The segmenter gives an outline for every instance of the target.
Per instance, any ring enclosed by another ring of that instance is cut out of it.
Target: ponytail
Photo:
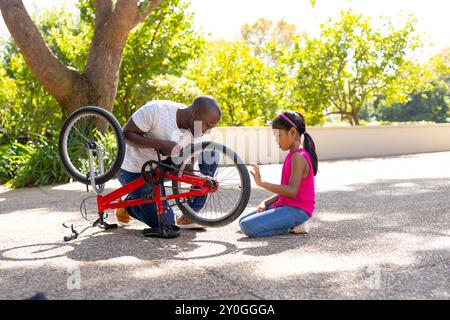
[[[303,133],[304,136],[304,148],[309,154],[313,168],[314,177],[315,175],[316,177],[318,170],[318,159],[315,147],[315,144],[312,138],[306,130],[306,124],[304,118],[299,111],[294,113],[299,117],[300,121],[301,122],[298,123],[303,124],[303,132],[302,131],[301,133],[301,128],[302,126],[299,126],[298,129],[300,135]]]
[[[303,135],[304,135],[304,148],[309,154],[313,168],[314,177],[315,175],[316,177],[318,170],[318,158],[316,153],[315,146],[314,142],[311,136],[305,131]]]

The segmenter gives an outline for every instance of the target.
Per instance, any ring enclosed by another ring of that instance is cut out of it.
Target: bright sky
[[[413,14],[417,19],[416,30],[429,45],[423,52],[423,59],[445,48],[450,46],[450,0],[317,0],[314,10],[308,0],[192,0],[191,10],[196,13],[195,22],[214,39],[222,38],[231,39],[240,34],[240,26],[246,23],[251,23],[262,17],[276,21],[284,18],[287,22],[296,24],[298,31],[305,31],[311,34],[317,34],[321,23],[325,22],[329,17],[338,17],[341,10],[351,8],[355,11],[376,18],[380,16],[392,17],[393,21],[399,23],[405,20],[408,14]]]
[[[418,20],[416,27],[418,33],[423,35],[423,39],[430,43],[424,52],[422,58],[425,58],[445,48],[450,46],[450,0],[316,0],[316,8],[312,8],[309,0],[191,0],[191,9],[195,14],[195,24],[213,39],[223,38],[232,39],[239,35],[241,26],[246,23],[251,23],[262,17],[276,21],[284,18],[287,22],[296,24],[298,31],[304,31],[317,35],[319,25],[329,17],[337,17],[342,9],[351,8],[355,11],[374,17],[383,16],[388,16],[399,22],[403,21],[408,14],[413,14]],[[70,8],[76,0],[42,0],[38,1],[24,0],[25,5],[32,11],[33,6],[42,7],[60,6],[65,3]],[[2,19],[0,19],[0,33],[8,33]]]

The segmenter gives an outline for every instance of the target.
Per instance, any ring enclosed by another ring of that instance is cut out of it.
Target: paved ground
[[[39,291],[44,291],[50,299],[316,299],[450,299],[450,152],[374,159],[322,162],[317,180],[317,212],[312,224],[312,232],[308,235],[279,236],[268,239],[248,239],[240,233],[236,222],[222,228],[201,232],[185,231],[180,238],[168,240],[142,238],[140,231],[144,225],[137,223],[110,232],[93,231],[72,242],[65,243],[61,240],[67,231],[60,226],[65,221],[81,221],[78,210],[83,187],[76,183],[50,187],[15,190],[0,189],[0,299],[24,299]],[[280,165],[263,166],[262,175],[275,182],[279,179]],[[248,212],[268,193],[254,186]]]

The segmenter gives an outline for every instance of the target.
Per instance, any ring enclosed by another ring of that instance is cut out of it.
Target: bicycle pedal
[[[106,224],[105,226],[105,230],[112,229],[116,229],[118,228],[118,224]]]

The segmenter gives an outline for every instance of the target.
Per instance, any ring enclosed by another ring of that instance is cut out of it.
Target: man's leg
[[[218,166],[220,154],[210,151],[212,152],[203,152],[203,156],[200,160],[199,167],[201,173],[208,176],[214,176]],[[195,212],[199,212],[204,206],[209,195],[193,197],[189,200],[188,204]],[[180,228],[187,229],[204,229],[205,227],[198,224],[194,223],[183,215],[176,221]],[[193,190],[200,189],[197,187],[192,187]]]
[[[218,166],[220,154],[213,152],[204,153],[199,165],[200,172],[206,175],[213,176]],[[184,229],[200,229],[205,227],[194,223],[183,215],[180,215],[177,219],[177,225]],[[198,211],[203,208],[207,198],[207,196],[200,196],[196,197],[193,197],[189,202],[190,207],[195,211],[199,212]],[[170,157],[165,160],[161,162],[168,165],[176,166]],[[196,186],[191,189],[195,190]]]
[[[133,217],[137,219],[151,227],[158,227],[159,223],[156,205],[155,203],[150,203],[152,204],[147,204],[138,206],[128,207],[126,208],[128,213]],[[118,174],[118,178],[121,184],[124,185],[140,177],[140,173],[133,173],[120,169]],[[127,200],[132,199],[138,199],[142,198],[144,194],[150,191],[150,186],[144,186],[128,194]],[[161,222],[168,224],[175,224],[174,215],[172,209],[168,208],[167,212],[161,216]],[[167,200],[163,202],[163,206],[168,206]],[[165,195],[165,191],[162,185],[162,194]]]
[[[203,157],[201,162],[199,165],[200,172],[205,175],[210,176],[214,176],[220,161],[220,154],[213,151],[209,151],[207,152],[203,152]],[[203,196],[198,196],[193,198],[190,203],[190,207],[197,212],[203,208],[207,199],[207,195]]]
[[[170,207],[168,201],[166,200],[167,201],[163,201],[163,205],[166,209],[166,212],[160,216],[161,223],[168,225],[175,225],[175,215],[172,208]],[[164,182],[162,182],[160,186],[161,188],[161,193],[164,197],[166,195],[164,186]],[[156,204],[152,204],[155,206],[155,211],[157,210],[156,208]]]

